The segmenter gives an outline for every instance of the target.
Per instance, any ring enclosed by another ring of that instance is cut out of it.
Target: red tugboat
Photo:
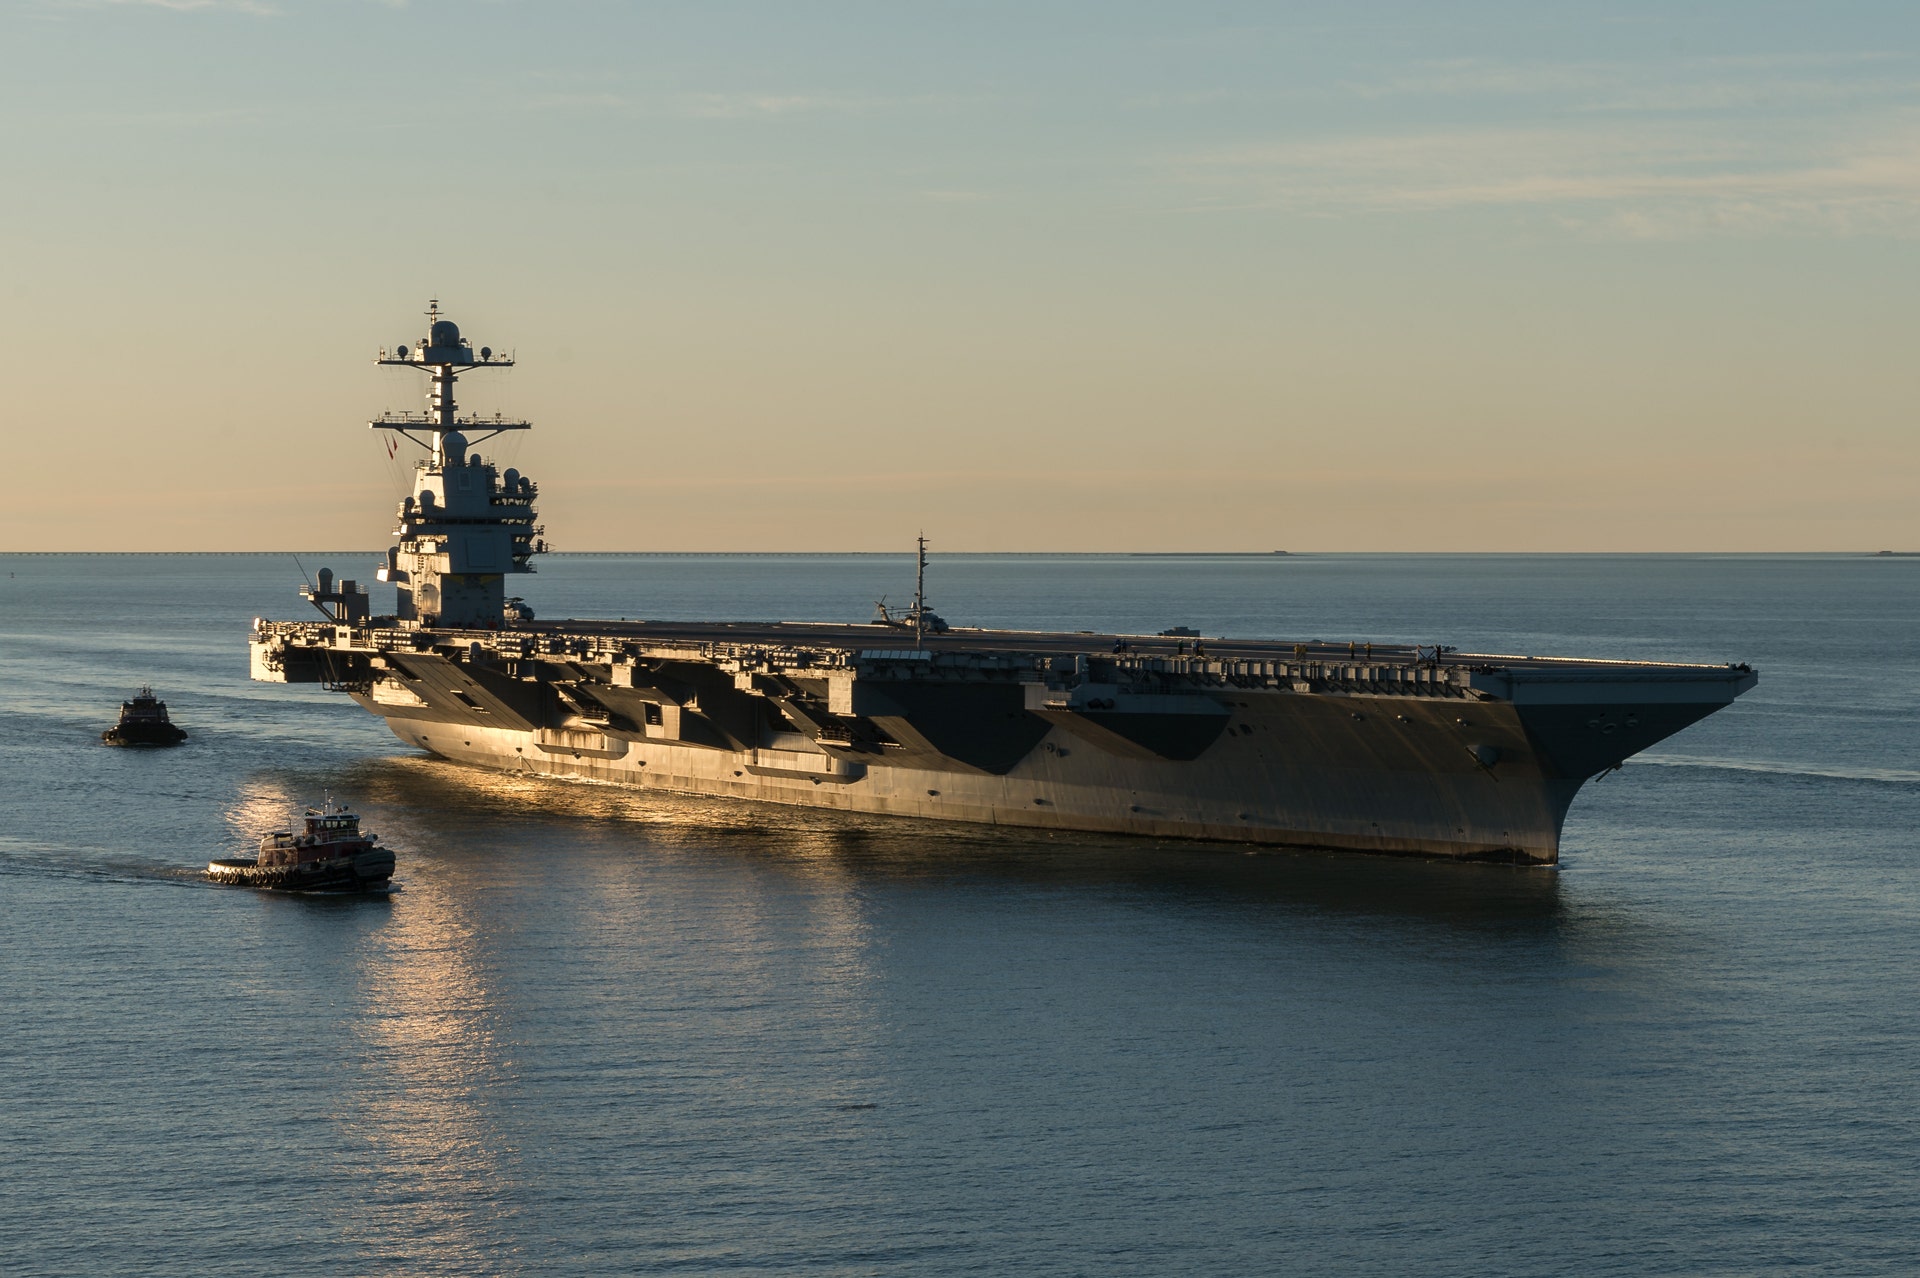
[[[189,734],[170,722],[166,704],[155,697],[150,686],[143,686],[132,699],[124,702],[118,724],[102,733],[102,739],[106,744],[120,746],[172,746],[183,742]]]
[[[224,884],[290,891],[333,892],[388,892],[396,861],[391,851],[377,845],[377,836],[360,832],[358,815],[327,800],[319,809],[307,808],[304,818],[305,833],[296,835],[290,830],[277,831],[262,838],[256,860],[213,860],[208,865],[208,878]]]

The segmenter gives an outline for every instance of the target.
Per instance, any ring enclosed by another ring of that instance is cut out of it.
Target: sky
[[[1908,3],[1183,3],[542,3],[337,0],[0,0],[0,438],[13,483],[0,511],[0,550],[249,550],[386,546],[415,449],[390,460],[368,417],[422,405],[419,373],[373,366],[376,348],[419,338],[433,297],[476,343],[516,352],[517,368],[463,379],[462,408],[529,417],[536,430],[488,448],[539,480],[549,540],[560,550],[901,550],[922,530],[943,550],[1920,551],[1920,8]]]

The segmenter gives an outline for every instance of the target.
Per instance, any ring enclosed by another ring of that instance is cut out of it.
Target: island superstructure
[[[906,619],[882,615],[872,624],[539,620],[503,587],[544,549],[531,480],[467,452],[478,441],[527,422],[457,416],[453,388],[462,373],[512,364],[472,345],[434,305],[427,337],[378,357],[429,374],[427,414],[388,414],[369,423],[424,446],[379,578],[398,588],[395,612],[375,617],[365,588],[326,573],[305,593],[321,619],[254,624],[251,675],[263,682],[321,682],[381,716],[399,739],[451,760],[517,772],[592,778],[642,788],[949,821],[1546,864],[1557,862],[1564,819],[1581,784],[1731,702],[1758,681],[1749,667],[1470,654],[1437,648],[974,629],[938,622],[919,593]]]

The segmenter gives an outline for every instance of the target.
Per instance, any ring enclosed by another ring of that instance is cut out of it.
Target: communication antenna
[[[331,622],[338,619],[322,605],[317,597],[318,592],[296,553],[290,552],[307,586],[306,598],[312,606]]]
[[[477,359],[471,340],[461,336],[458,326],[446,319],[435,297],[424,314],[429,321],[428,334],[415,344],[399,344],[390,353],[384,346],[375,360],[378,365],[411,367],[430,374],[425,413],[387,413],[369,423],[371,429],[392,431],[426,448],[433,466],[444,465],[446,436],[457,432],[469,448],[503,432],[531,429],[530,422],[506,420],[497,413],[492,417],[459,417],[453,391],[459,376],[476,371],[511,368],[515,362],[511,354],[497,357],[491,346],[480,346]]]
[[[914,623],[916,649],[920,648],[923,642],[925,627],[926,605],[924,590],[924,580],[927,563],[927,540],[923,533],[917,537],[917,560],[916,587],[912,612]]]

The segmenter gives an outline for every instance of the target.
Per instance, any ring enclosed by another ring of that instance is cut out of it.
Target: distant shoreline
[[[1296,551],[1170,551],[1160,552],[1061,550],[996,551],[962,549],[934,550],[930,557],[1140,559],[1239,559],[1272,561],[1332,558],[1630,558],[1651,559],[1685,557],[1742,558],[1800,557],[1841,558],[1920,558],[1920,551],[1794,550],[1723,551],[1695,550],[1649,551],[1465,551],[1454,550]],[[912,549],[900,550],[746,550],[724,551],[682,550],[557,550],[546,552],[547,558],[743,558],[778,559],[841,558],[912,559]],[[0,550],[0,558],[77,557],[160,557],[363,556],[384,559],[384,549],[236,550]]]
[[[1158,552],[1117,552],[1132,558],[1219,558],[1224,557],[1267,558],[1275,556],[1290,556],[1291,552],[1283,550],[1265,551],[1180,551]]]

